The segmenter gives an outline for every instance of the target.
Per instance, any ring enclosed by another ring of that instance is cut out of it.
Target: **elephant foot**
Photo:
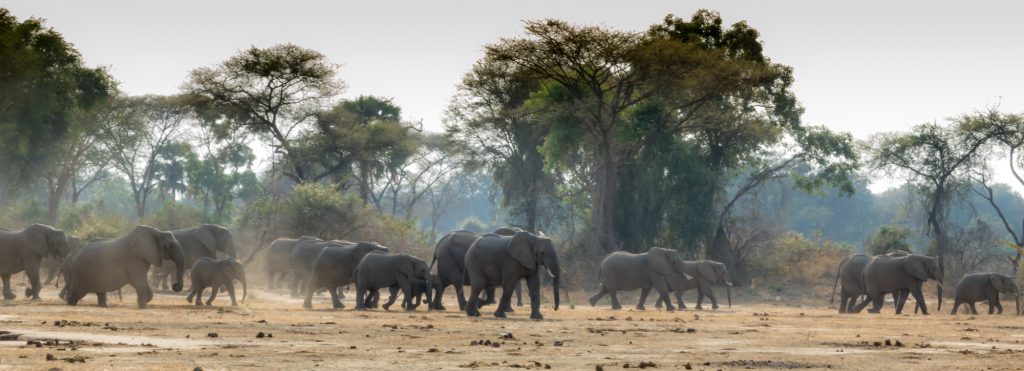
[[[515,312],[513,308],[510,306],[505,309],[505,312],[509,313],[513,313]]]
[[[390,305],[386,304],[385,304],[381,307],[386,311],[388,311],[390,307]]]
[[[197,302],[196,301],[195,306],[200,307],[198,306],[202,306],[202,303],[201,302]]]
[[[533,320],[543,320],[544,318],[541,313],[537,312],[532,312],[530,318]]]
[[[635,308],[638,310],[646,310],[645,306],[641,305],[639,305]]]
[[[16,298],[16,295],[12,293],[5,293],[4,292],[3,297],[5,300],[12,300]]]
[[[524,305],[522,302],[518,302],[517,301],[516,306],[521,307]]]
[[[705,309],[701,306],[699,305],[695,307],[695,310],[701,310]]]
[[[367,311],[367,308],[366,307],[362,307],[358,306],[354,309],[357,311]]]
[[[592,297],[590,298],[589,299],[589,303],[593,308],[596,305],[597,299],[596,299]]]
[[[498,318],[507,318],[505,311],[498,309],[500,310],[495,311],[494,316]]]
[[[212,306],[212,302],[210,301],[209,301],[204,304],[207,306]]]
[[[303,304],[303,308],[306,309],[312,309],[312,306],[310,302],[304,302]]]
[[[719,306],[716,304],[712,306],[712,309],[715,310],[719,309]]]
[[[236,303],[232,303],[231,306],[233,307],[237,307],[240,306]]]
[[[432,311],[446,311],[446,309],[445,307],[441,305],[436,305],[438,306],[433,306],[429,308]]]
[[[665,310],[668,312],[676,311],[674,310],[677,309],[673,306],[666,306]]]
[[[613,304],[611,308],[613,310],[620,310],[622,309],[621,305],[615,304]]]

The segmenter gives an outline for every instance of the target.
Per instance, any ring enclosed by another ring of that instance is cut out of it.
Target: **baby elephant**
[[[192,287],[186,301],[191,302],[195,295],[195,305],[201,305],[201,297],[204,290],[209,287],[213,290],[205,305],[209,306],[216,297],[220,287],[225,285],[233,306],[237,306],[236,298],[233,283],[236,279],[243,285],[243,303],[247,295],[247,284],[245,270],[241,263],[233,258],[228,258],[221,260],[215,260],[204,256],[195,262],[191,269],[191,281]]]
[[[374,253],[365,255],[356,268],[354,276],[356,280],[356,310],[366,310],[369,304],[375,301],[373,291],[394,286],[400,288],[405,297],[401,306],[407,310],[414,310],[413,299],[416,287],[426,282],[429,268],[424,260],[407,254],[396,254]],[[392,295],[382,307],[386,309],[394,303],[396,295]]]
[[[1018,288],[1011,277],[1002,274],[994,273],[972,273],[962,277],[955,289],[955,302],[951,314],[956,314],[958,309],[961,304],[966,304],[970,307],[972,314],[977,314],[975,303],[979,301],[988,301],[989,307],[988,313],[992,315],[995,310],[1001,315],[1003,309],[999,299],[999,294],[1002,293],[1006,294],[1013,293],[1015,297],[1017,313],[1020,313],[1020,302]]]

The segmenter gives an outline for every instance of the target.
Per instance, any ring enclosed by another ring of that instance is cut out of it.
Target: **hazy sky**
[[[482,47],[501,38],[522,35],[522,20],[556,18],[583,24],[598,24],[626,30],[644,30],[670,13],[688,18],[700,7],[719,11],[727,24],[744,20],[760,31],[768,57],[795,68],[795,91],[806,108],[805,121],[852,133],[859,139],[876,132],[901,129],[996,105],[1006,112],[1024,112],[1024,23],[1019,20],[1024,8],[1019,2],[971,1],[940,5],[931,1],[869,1],[847,2],[817,1],[504,1],[362,1],[357,3],[316,1],[92,1],[0,0],[17,18],[40,17],[76,45],[89,64],[109,66],[125,91],[132,94],[175,94],[190,69],[213,65],[252,45],[263,47],[289,42],[324,52],[333,63],[341,64],[340,76],[349,86],[344,96],[367,94],[393,97],[407,119],[422,120],[427,128],[440,130],[444,109],[464,73],[482,54]]]

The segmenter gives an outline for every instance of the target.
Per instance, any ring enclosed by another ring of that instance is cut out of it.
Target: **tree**
[[[910,246],[907,240],[907,231],[896,225],[887,225],[881,227],[875,234],[871,236],[867,242],[867,253],[874,255],[881,255],[899,251],[907,252],[911,252]]]
[[[136,215],[140,220],[144,218],[149,197],[158,185],[160,165],[157,158],[184,129],[185,124],[191,117],[191,111],[181,97],[150,96],[122,98],[117,104],[117,123],[109,126],[103,134],[103,141],[111,156],[111,166],[128,180],[136,210]]]
[[[951,127],[932,123],[917,125],[908,133],[885,133],[876,135],[871,139],[869,160],[872,168],[886,171],[889,176],[904,179],[917,188],[923,204],[929,233],[933,240],[933,245],[941,270],[945,270],[945,257],[950,247],[947,218],[951,202],[968,190],[970,170],[984,167],[987,157],[985,143],[995,134],[988,132],[977,135],[960,135]],[[966,124],[971,118],[965,116],[954,119],[954,124]]]
[[[110,94],[114,84],[104,69],[85,67],[78,51],[57,32],[44,26],[43,20],[32,18],[20,22],[6,9],[0,8],[0,147],[5,148],[0,154],[0,167],[6,183],[23,183],[37,179],[40,169],[52,170],[51,166],[66,154],[61,152],[75,139],[66,139],[70,135],[74,135],[84,129],[75,127],[76,123],[88,125],[75,119],[83,110],[87,110]],[[55,150],[54,143],[60,143],[60,150]]]
[[[705,50],[696,44],[591,26],[574,26],[558,20],[526,22],[527,38],[506,39],[485,48],[485,62],[505,63],[526,74],[541,86],[534,98],[538,107],[549,112],[554,126],[545,144],[547,159],[556,161],[581,156],[588,158],[588,183],[594,184],[590,196],[590,224],[595,238],[594,245],[607,252],[619,249],[620,245],[615,228],[615,213],[619,205],[616,199],[621,167],[633,158],[649,138],[646,131],[634,131],[624,125],[623,114],[659,96],[672,119],[662,132],[672,135],[679,134],[698,110],[711,99],[759,80],[763,71],[743,62],[728,63],[714,51]]]
[[[197,155],[190,158],[186,166],[189,190],[197,201],[202,204],[204,213],[215,223],[225,223],[230,217],[229,211],[234,201],[239,198],[255,195],[259,190],[259,184],[255,174],[252,170],[252,165],[255,159],[255,155],[249,147],[238,141],[230,141],[218,147],[212,147],[212,143],[205,141],[207,145],[206,154],[201,158]]]
[[[283,44],[264,49],[253,47],[241,52],[215,67],[198,68],[191,72],[182,90],[195,96],[194,105],[212,125],[218,126],[221,137],[227,137],[239,131],[252,134],[267,140],[276,153],[283,157],[287,170],[283,174],[297,183],[320,180],[336,172],[343,164],[324,169],[314,170],[307,156],[312,154],[296,149],[295,138],[311,131],[310,127],[317,114],[344,88],[342,82],[336,79],[336,66],[328,62],[325,56],[317,51],[290,44]]]
[[[186,166],[189,160],[196,156],[191,146],[188,142],[180,141],[172,141],[161,148],[157,153],[155,167],[157,187],[160,191],[160,200],[162,203],[169,194],[171,203],[177,202],[177,195],[186,193],[188,189],[186,182]]]

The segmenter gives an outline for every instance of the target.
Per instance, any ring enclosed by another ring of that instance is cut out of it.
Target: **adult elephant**
[[[47,277],[43,284],[44,285],[49,285],[55,278],[59,277],[60,266],[64,258],[58,256],[48,255],[43,259],[41,264],[43,268],[47,270]],[[77,237],[66,234],[68,244],[69,254],[84,245],[84,241]]]
[[[293,297],[298,297],[308,285],[309,278],[312,273],[315,261],[319,255],[325,248],[336,245],[347,246],[355,245],[357,243],[343,240],[315,241],[310,240],[300,240],[295,246],[289,258],[290,272],[293,276],[292,282],[290,286],[291,292]]]
[[[989,305],[988,314],[992,314],[997,310],[1000,315],[1003,310],[998,294],[1014,294],[1016,303],[1016,313],[1019,314],[1021,306],[1018,288],[1011,277],[997,273],[972,273],[962,277],[955,288],[955,301],[951,314],[956,314],[960,304],[967,304],[973,314],[978,314],[974,304],[979,301],[987,301]]]
[[[522,279],[526,279],[531,302],[531,319],[544,319],[539,309],[540,301],[540,278],[541,266],[546,267],[553,277],[554,310],[559,308],[559,292],[560,268],[556,251],[551,240],[542,236],[537,236],[521,230],[510,236],[502,236],[494,234],[487,234],[476,240],[466,253],[465,262],[465,275],[471,286],[471,293],[464,309],[468,316],[480,316],[478,303],[480,293],[486,289],[501,286],[503,290],[502,296],[494,315],[500,318],[506,317],[505,313],[510,307],[511,296],[515,285]]]
[[[840,298],[839,313],[843,313],[854,312],[857,303],[857,299],[866,293],[864,286],[863,273],[864,267],[871,261],[871,257],[863,254],[854,254],[844,258],[838,266],[832,294],[830,297],[830,303],[833,303],[837,285],[841,283],[840,290]]]
[[[868,312],[873,313],[879,313],[883,303],[885,294],[897,294],[904,290],[913,295],[922,313],[928,315],[927,307],[921,290],[923,283],[930,279],[936,280],[937,285],[938,309],[941,310],[942,298],[942,276],[940,268],[935,258],[916,254],[907,254],[902,256],[884,255],[874,256],[865,266],[863,271],[865,295],[869,298],[855,307],[853,312],[859,312],[870,302],[874,305]],[[907,295],[900,295],[895,304],[897,314],[901,314]]]
[[[151,265],[161,266],[166,258],[177,263],[172,290],[179,293],[183,286],[184,256],[181,246],[172,233],[147,226],[139,225],[129,235],[107,240],[91,241],[70,255],[61,268],[65,279],[66,301],[69,305],[76,305],[86,294],[93,293],[97,294],[99,306],[107,307],[106,293],[120,289],[125,285],[130,285],[135,289],[139,308],[145,308],[146,304],[151,301],[153,294],[147,279],[148,271]]]
[[[712,309],[719,309],[713,290],[713,286],[722,285],[726,287],[728,304],[731,308],[731,288],[732,284],[729,279],[728,271],[722,263],[710,260],[702,261],[684,261],[686,275],[687,274],[695,279],[689,280],[681,275],[673,275],[667,276],[668,291],[674,293],[680,309],[686,309],[682,296],[685,292],[697,288],[698,296],[695,308],[702,311],[702,301],[706,295],[712,303]],[[659,296],[656,303],[656,307],[660,308],[663,302]]]
[[[16,296],[11,289],[10,279],[11,275],[24,271],[30,282],[30,287],[25,294],[33,299],[39,299],[39,292],[41,287],[39,273],[40,266],[44,257],[51,256],[61,259],[69,254],[70,250],[66,235],[63,231],[52,227],[40,224],[33,224],[19,231],[0,230],[0,276],[3,286],[3,298],[7,300],[13,300]]]
[[[624,252],[614,252],[605,257],[601,263],[599,275],[600,285],[600,290],[589,299],[591,306],[595,306],[597,302],[606,294],[610,295],[612,303],[612,309],[621,309],[621,305],[617,297],[617,292],[621,290],[630,290],[641,289],[641,295],[637,305],[637,310],[645,310],[644,303],[651,289],[655,288],[666,305],[666,310],[675,310],[668,295],[669,291],[667,280],[670,276],[678,275],[687,280],[695,279],[686,272],[686,266],[678,251],[656,247],[652,247],[648,252],[639,254]]]
[[[416,295],[416,287],[425,285],[428,278],[429,269],[425,261],[419,258],[405,254],[367,253],[358,264],[353,275],[356,281],[356,310],[367,310],[367,291],[372,291],[375,298],[379,298],[379,289],[397,287],[402,291],[404,298],[401,306],[408,311],[416,310],[412,300]],[[396,296],[393,290],[388,302],[382,305],[385,311],[395,302]]]
[[[273,289],[276,287],[274,278],[277,276],[279,282],[285,278],[290,272],[290,265],[289,263],[290,257],[296,245],[301,241],[313,241],[318,242],[323,241],[318,238],[313,236],[303,236],[297,239],[285,238],[279,238],[275,240],[270,244],[266,257],[266,272],[268,279],[268,289]]]
[[[450,233],[441,238],[435,247],[430,266],[432,272],[436,263],[437,269],[434,275],[440,280],[440,284],[430,283],[430,287],[438,287],[428,294],[428,307],[432,310],[445,310],[442,301],[443,293],[448,286],[454,286],[460,310],[464,310],[467,301],[464,295],[464,286],[472,283],[465,280],[465,256],[469,249],[482,235],[468,230],[459,230]],[[492,234],[503,236],[510,236],[523,230],[516,228],[499,228]],[[486,297],[479,305],[485,305],[494,303],[494,288],[489,288],[485,291]],[[521,303],[521,298],[517,301]]]
[[[364,257],[372,253],[385,253],[390,252],[388,248],[372,242],[340,243],[328,241],[326,245],[314,260],[308,282],[305,287],[305,298],[303,308],[312,309],[312,297],[314,292],[322,288],[326,288],[331,296],[333,308],[343,308],[339,288],[350,284],[355,278],[354,274],[357,266]]]
[[[213,224],[203,224],[190,228],[178,229],[170,231],[178,241],[182,248],[185,260],[185,270],[189,270],[201,258],[215,259],[218,253],[237,259],[237,254],[233,235],[228,228]],[[167,290],[167,281],[176,269],[176,265],[172,261],[166,260],[162,266],[154,269],[151,278],[155,285]]]

